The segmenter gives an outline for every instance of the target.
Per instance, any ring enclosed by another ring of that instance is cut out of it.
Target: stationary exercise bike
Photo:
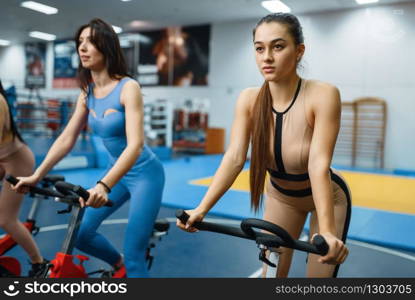
[[[17,244],[9,234],[4,234],[0,239],[0,277],[17,277],[21,276],[21,266],[19,262],[16,258],[3,255],[5,254],[16,246]],[[41,196],[43,197],[38,196],[36,197],[34,193],[29,193],[30,197],[34,199],[26,221],[22,223],[32,235],[36,235],[39,231],[39,228],[36,223],[36,217],[39,206],[42,200],[47,197]],[[59,175],[46,175],[39,184],[44,188],[48,188],[58,181],[64,180],[64,177]]]
[[[81,186],[72,184],[64,181],[58,181],[54,183],[54,189],[49,188],[29,187],[31,193],[55,198],[55,200],[64,203],[68,205],[66,209],[58,211],[59,214],[67,213],[71,214],[66,235],[62,245],[61,251],[57,253],[55,257],[49,264],[45,272],[41,277],[58,278],[86,278],[91,275],[99,273],[106,274],[105,277],[120,278],[126,277],[125,267],[113,274],[103,269],[87,273],[83,265],[85,261],[90,259],[84,255],[72,255],[75,244],[77,235],[84,213],[84,208],[80,208],[79,196],[86,200],[89,198],[89,192]],[[148,266],[150,269],[153,258],[150,253],[150,249],[155,246],[154,241],[156,239],[160,240],[163,235],[167,234],[169,227],[168,220],[160,219],[155,222],[153,232],[153,236],[152,240],[148,246],[147,255]],[[17,179],[8,174],[5,179],[14,185],[18,183]],[[111,206],[114,205],[110,200],[104,205]],[[78,263],[74,262],[77,258]]]

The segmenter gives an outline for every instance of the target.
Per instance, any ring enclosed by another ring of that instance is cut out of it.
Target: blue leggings
[[[76,247],[87,254],[94,256],[112,265],[116,264],[121,257],[120,253],[116,250],[104,236],[97,232],[98,226],[130,198],[130,206],[126,231],[124,239],[124,254],[125,264],[127,271],[127,277],[148,277],[148,273],[146,263],[146,251],[153,229],[154,223],[160,208],[165,178],[163,167],[158,159],[154,158],[141,165],[134,166],[113,188],[108,197],[114,202],[114,207],[102,207],[97,209],[90,207],[86,208],[85,214],[79,230]]]

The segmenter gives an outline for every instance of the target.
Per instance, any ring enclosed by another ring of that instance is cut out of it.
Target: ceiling
[[[261,0],[132,0],[126,3],[119,0],[37,0],[42,3],[59,9],[59,13],[54,15],[47,15],[20,7],[21,0],[1,0],[0,21],[0,39],[9,40],[13,43],[20,43],[26,41],[34,41],[35,39],[29,37],[27,32],[35,30],[54,34],[60,39],[72,37],[77,28],[94,17],[99,17],[116,26],[120,26],[126,31],[131,31],[135,28],[130,25],[132,21],[137,20],[141,21],[136,29],[141,30],[148,30],[165,27],[171,25],[187,25],[237,21],[251,19],[256,19],[268,13],[260,4]],[[359,7],[354,0],[283,0],[292,10],[293,14],[302,14],[355,8]],[[414,0],[379,0],[377,5],[404,2],[414,2]]]

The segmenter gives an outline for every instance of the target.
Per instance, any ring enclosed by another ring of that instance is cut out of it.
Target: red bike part
[[[15,246],[16,246],[16,242],[12,239],[10,235],[6,234],[3,238],[0,239],[0,255],[2,255],[11,249]],[[35,226],[34,221],[28,221],[22,224],[32,233],[35,228]]]
[[[22,224],[30,231],[28,232],[33,232],[35,228],[35,221],[27,221]]]
[[[114,272],[113,276],[111,277],[114,278],[127,278],[126,269],[124,265],[121,268]]]
[[[4,237],[0,239],[0,255],[2,255],[8,251],[16,245],[16,242],[12,239],[10,235],[5,235]]]
[[[13,276],[20,276],[21,272],[21,268],[20,264],[16,258],[5,256],[1,256],[0,259],[0,266],[5,269]]]
[[[87,278],[88,276],[83,265],[82,265],[84,261],[89,260],[89,258],[85,256],[81,255],[70,255],[59,252],[56,256],[50,263],[53,265],[50,270],[51,272],[49,278]],[[74,264],[74,258],[77,258],[79,260],[79,264]]]

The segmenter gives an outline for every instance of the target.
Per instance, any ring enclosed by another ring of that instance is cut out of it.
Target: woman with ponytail
[[[230,144],[207,192],[197,208],[186,212],[191,216],[186,224],[177,221],[177,226],[189,232],[197,231],[191,224],[201,220],[230,187],[242,169],[246,159],[249,143],[251,143],[250,181],[251,199],[251,207],[257,212],[262,206],[263,195],[265,191],[264,219],[283,227],[297,240],[300,236],[308,214],[310,213],[310,238],[319,233],[326,239],[330,249],[327,255],[320,257],[311,253],[307,260],[307,277],[336,277],[340,266],[345,260],[348,253],[345,243],[350,220],[351,206],[350,192],[344,180],[330,165],[340,125],[341,104],[339,91],[336,87],[322,81],[303,79],[297,73],[298,65],[305,51],[304,39],[300,23],[294,15],[286,13],[274,13],[266,16],[259,21],[253,31],[253,41],[257,66],[265,80],[261,88],[249,88],[242,91],[237,102]],[[287,277],[290,267],[293,253],[291,249],[282,248],[276,277]],[[270,178],[265,178],[268,171]]]
[[[32,264],[32,268],[29,272],[30,277],[38,277],[46,267],[47,262],[43,258],[29,231],[25,227],[18,219],[20,207],[23,199],[23,195],[17,193],[12,190],[9,184],[4,182],[3,178],[5,174],[12,174],[15,176],[26,176],[31,174],[35,163],[33,153],[25,143],[20,135],[14,122],[4,89],[0,80],[0,176],[3,183],[0,193],[0,228],[9,234],[27,253]]]

